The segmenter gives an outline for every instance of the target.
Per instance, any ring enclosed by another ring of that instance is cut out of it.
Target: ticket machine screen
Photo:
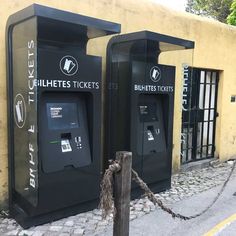
[[[51,129],[65,129],[78,128],[79,124],[78,117],[78,113],[77,104],[75,103],[47,103],[47,110],[48,124],[48,128]]]

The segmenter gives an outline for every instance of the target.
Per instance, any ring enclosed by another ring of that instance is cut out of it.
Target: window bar
[[[189,152],[191,148],[189,148],[189,142],[190,144],[189,139],[190,129],[192,114],[192,97],[193,91],[192,93],[193,89],[193,80],[195,79],[194,74],[194,70],[192,67],[190,71],[189,69],[190,85],[190,92],[189,101],[188,114],[188,118],[187,135],[187,160],[190,161],[192,160],[192,154],[189,158]],[[192,139],[193,138],[192,135],[194,134],[191,134]]]
[[[216,72],[215,88],[215,94],[214,109],[214,115],[213,130],[213,134],[212,145],[213,143],[212,152],[212,156],[214,156],[215,148],[215,139],[216,125],[217,109],[218,92],[218,90],[219,76],[219,72]]]
[[[204,88],[203,99],[203,113],[204,111],[202,124],[201,131],[201,150],[200,157],[202,160],[203,156],[203,139],[204,125],[205,121],[204,123],[205,109],[205,103],[206,87],[206,76],[207,74],[205,70],[204,73],[204,81],[203,85],[204,83],[203,90]]]
[[[195,132],[196,138],[196,148],[195,152],[196,158],[197,160],[198,150],[198,126],[200,122],[199,121],[199,114],[200,110],[199,101],[199,97],[201,86],[201,81],[200,79],[201,73],[200,69],[198,72],[198,79],[197,90],[198,88],[196,95],[196,104],[197,112],[196,125],[195,123],[196,129],[196,134]]]
[[[182,119],[181,134],[181,163],[184,163],[184,157],[183,159],[184,155],[184,134],[183,123],[183,119]],[[183,117],[183,114],[182,115]]]
[[[188,119],[186,123],[187,125],[186,140],[186,147],[185,145],[186,151],[186,162],[190,161],[189,160],[189,154],[188,156],[189,152],[189,131],[190,121],[189,123],[190,119],[190,112],[191,112],[189,108],[189,106],[186,112],[188,113],[187,115]],[[191,87],[190,85],[190,89],[191,91]]]
[[[199,96],[197,96],[200,92],[200,81],[201,71],[199,70],[195,70],[194,72],[195,84],[194,90],[195,88],[194,95],[195,96],[194,103],[195,109],[193,129],[192,142],[192,159],[197,160],[197,145],[198,139],[197,141],[198,127],[198,120],[199,102]]]
[[[206,158],[210,157],[209,156],[208,154],[209,142],[209,138],[210,122],[210,118],[211,108],[210,110],[211,106],[211,102],[212,90],[212,79],[213,73],[211,70],[210,75],[210,82],[209,89],[210,89],[209,93],[209,97],[208,110],[208,119],[207,123],[208,121],[207,128],[207,140],[206,155],[207,153]]]
[[[184,134],[186,144],[184,145],[185,147],[185,162],[188,162],[188,140],[189,136],[188,134],[189,118],[189,107],[186,108],[188,109],[184,112],[186,112],[186,116],[184,117],[187,117],[184,127],[186,128],[182,129],[185,131],[183,132]],[[189,99],[190,97],[191,96],[187,97],[189,103]],[[190,69],[188,72],[189,74],[190,75]],[[189,82],[188,85],[189,87]],[[189,75],[189,79],[190,77]]]

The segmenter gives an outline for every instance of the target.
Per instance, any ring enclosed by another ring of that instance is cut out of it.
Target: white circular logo
[[[64,75],[71,76],[75,74],[78,70],[78,64],[77,60],[73,57],[69,55],[67,55],[63,57],[60,61],[60,69]]]
[[[23,128],[26,120],[26,105],[25,100],[22,94],[18,93],[15,97],[14,102],[14,119],[16,124],[19,128]]]
[[[150,77],[153,82],[158,82],[161,78],[161,71],[159,67],[155,66],[153,66],[150,71]]]

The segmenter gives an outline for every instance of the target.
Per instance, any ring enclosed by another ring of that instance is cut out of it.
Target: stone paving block
[[[87,212],[89,213],[85,213],[84,216],[84,217],[88,218],[92,218],[93,217],[93,213],[91,212]]]
[[[52,232],[48,231],[44,233],[43,236],[58,236],[59,232]]]
[[[18,235],[21,236],[27,236],[25,235],[29,236],[32,236],[34,232],[35,231],[27,230],[23,230],[21,231],[20,231]]]
[[[92,211],[94,212],[93,213],[96,215],[102,216],[102,210],[96,209]]]
[[[9,220],[11,221],[11,219],[6,219],[8,218],[2,220],[3,225],[4,224],[8,224]]]
[[[40,225],[35,227],[35,231],[47,231],[49,229],[49,225]]]
[[[84,217],[79,217],[75,219],[75,223],[86,223],[88,220],[88,218]]]
[[[59,232],[61,230],[62,230],[63,227],[61,226],[50,226],[49,229],[50,231],[54,231]]]
[[[145,213],[149,213],[150,212],[150,208],[146,206],[143,208],[143,210]]]
[[[69,220],[65,222],[65,226],[70,226],[70,227],[74,225],[74,220]]]
[[[7,232],[6,228],[4,227],[2,228],[0,228],[0,235],[5,234],[3,233]]]
[[[104,226],[99,226],[98,228],[97,226],[95,233],[101,233],[105,231],[106,227]]]
[[[92,219],[88,221],[87,224],[88,226],[92,226],[97,224],[98,222],[98,220]]]
[[[44,236],[45,232],[43,231],[35,231],[32,236]]]
[[[97,223],[97,227],[101,226],[105,226],[108,225],[108,221],[104,220],[105,221],[101,221]]]
[[[63,222],[65,221],[53,221],[55,222],[51,222],[50,225],[53,226],[59,226],[65,223]]]
[[[135,205],[135,210],[140,211],[142,210],[143,206],[139,204],[140,205]]]
[[[18,226],[14,225],[11,224],[7,226],[7,229],[8,231],[16,229],[16,227]]]
[[[95,220],[101,221],[102,220],[102,216],[98,215],[96,215],[92,218]]]
[[[61,233],[57,236],[70,236],[72,234],[68,233]]]
[[[73,234],[78,235],[83,235],[85,231],[84,229],[78,228],[74,230],[73,233]]]
[[[17,235],[19,231],[20,230],[12,230],[8,232],[7,231],[6,235],[13,236]]]
[[[17,224],[15,220],[13,219],[8,219],[7,223],[9,224],[13,224],[16,225]]]
[[[86,230],[84,233],[85,236],[94,236],[95,235],[95,231],[93,230]]]
[[[61,231],[61,232],[66,233],[71,233],[73,231],[73,227],[67,226],[63,226],[63,227]]]

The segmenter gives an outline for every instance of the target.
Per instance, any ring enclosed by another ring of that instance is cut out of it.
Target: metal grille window
[[[190,71],[189,81],[187,83],[188,88],[187,99],[189,105],[187,109],[183,110],[182,115],[182,128],[181,159],[182,163],[214,157],[215,145],[215,131],[217,112],[217,96],[219,76],[219,72],[214,70],[210,70],[198,69],[195,68]]]

